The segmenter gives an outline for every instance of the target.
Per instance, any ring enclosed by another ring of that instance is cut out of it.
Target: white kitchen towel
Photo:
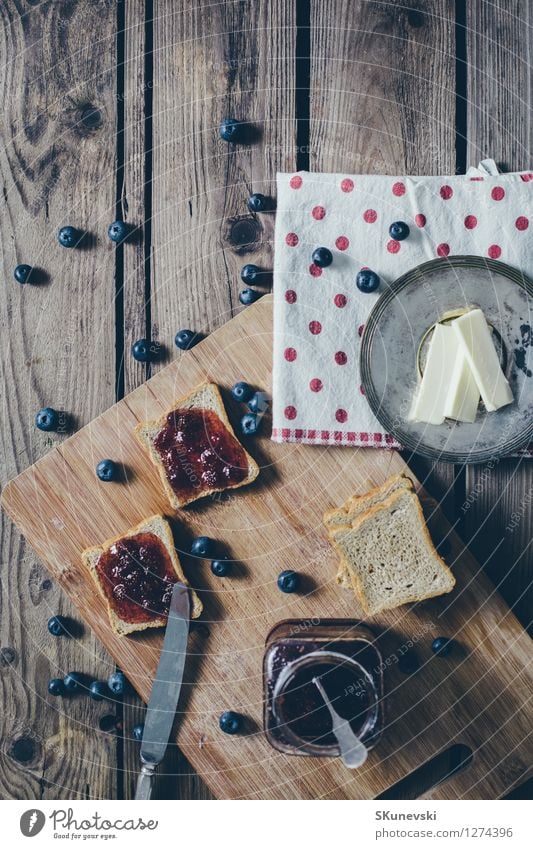
[[[533,172],[499,173],[493,160],[486,160],[465,175],[442,177],[404,177],[311,173],[278,174],[275,238],[274,296],[273,440],[314,444],[339,444],[357,446],[398,447],[394,439],[383,431],[364,398],[359,371],[360,338],[369,313],[381,292],[362,294],[355,285],[357,271],[368,266],[388,283],[414,266],[433,258],[457,254],[473,254],[502,260],[533,277]],[[319,246],[327,246],[334,254],[333,264],[323,270],[311,262],[312,251]],[[389,226],[397,219],[409,223],[410,236],[401,242],[390,239]]]

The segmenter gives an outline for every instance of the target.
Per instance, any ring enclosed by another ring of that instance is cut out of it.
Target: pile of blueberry
[[[246,404],[248,408],[248,412],[241,417],[240,425],[241,431],[244,436],[251,436],[257,433],[262,418],[268,409],[269,405],[268,395],[261,391],[256,391],[247,383],[243,381],[239,381],[231,388],[231,395],[235,401]]]

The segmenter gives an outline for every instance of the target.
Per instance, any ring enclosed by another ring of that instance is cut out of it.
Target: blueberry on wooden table
[[[239,295],[239,300],[242,305],[246,306],[250,305],[255,302],[261,297],[261,293],[249,288],[248,288],[241,291]]]
[[[65,226],[60,229],[58,233],[58,241],[60,245],[66,248],[72,248],[77,246],[81,243],[83,235],[81,231],[74,227],[70,226]]]
[[[59,424],[59,415],[57,411],[50,407],[43,408],[35,415],[35,425],[39,430],[47,432],[55,431]]]
[[[399,241],[405,240],[410,234],[410,229],[407,223],[402,221],[392,222],[389,229],[389,233],[392,239]]]
[[[114,695],[119,696],[123,695],[126,689],[127,684],[126,679],[124,675],[121,671],[116,671],[110,675],[107,682],[107,685],[109,689]]]
[[[241,270],[240,275],[242,282],[248,285],[259,284],[264,277],[265,272],[258,266],[254,264],[248,263],[243,266]]]
[[[198,335],[189,329],[185,329],[178,331],[175,337],[175,344],[179,349],[184,350],[190,349],[199,340]]]
[[[215,556],[216,552],[216,544],[214,540],[206,536],[201,536],[194,539],[191,545],[191,555],[201,558],[211,558]]]
[[[221,139],[227,142],[231,142],[235,143],[243,139],[244,136],[242,123],[236,119],[231,117],[223,120],[220,125],[219,130],[219,134]]]
[[[27,264],[20,264],[15,267],[13,274],[14,274],[14,278],[18,283],[23,284],[28,282],[33,271],[33,267]]]
[[[443,657],[450,655],[452,653],[454,646],[454,642],[451,638],[441,637],[434,638],[431,648],[433,653],[438,656]]]
[[[157,343],[150,342],[146,339],[138,339],[132,346],[131,352],[134,359],[139,362],[146,363],[157,359],[158,355],[158,348]]]
[[[219,727],[224,733],[232,735],[237,733],[242,729],[243,723],[243,719],[242,715],[234,711],[229,710],[222,713],[219,718]]]
[[[240,422],[240,427],[241,431],[244,436],[252,436],[256,434],[258,430],[259,426],[259,421],[257,416],[253,413],[248,413],[243,415]]]
[[[211,566],[211,570],[214,575],[218,577],[225,577],[230,573],[231,569],[231,562],[225,558],[220,558],[212,561]]]
[[[133,739],[137,741],[137,742],[141,742],[143,737],[144,729],[144,723],[140,723],[135,725],[132,729],[132,733]]]
[[[50,695],[57,696],[62,696],[65,691],[63,679],[59,678],[51,678],[48,683],[48,691]]]
[[[243,402],[245,403],[251,399],[254,393],[253,388],[247,383],[243,381],[235,383],[231,390],[231,394],[234,400],[239,402]]]
[[[93,681],[90,685],[89,690],[89,694],[91,698],[95,701],[101,701],[109,697],[109,690],[106,682],[99,681]]]
[[[380,278],[375,272],[369,269],[364,269],[359,271],[356,278],[356,285],[359,290],[364,293],[370,293],[376,291],[380,283]]]
[[[104,482],[109,482],[115,480],[118,475],[118,466],[112,459],[103,459],[96,465],[96,474],[99,479]]]
[[[312,262],[317,266],[321,268],[325,268],[332,264],[333,260],[333,255],[331,251],[326,247],[319,247],[312,253]]]
[[[67,619],[59,615],[56,615],[51,617],[48,621],[47,625],[49,633],[55,637],[63,636],[68,635],[67,624]]]
[[[267,410],[269,405],[269,401],[268,397],[265,392],[260,391],[256,391],[248,403],[248,407],[251,412],[257,415],[263,415]]]
[[[110,240],[117,244],[121,244],[122,242],[126,241],[131,233],[131,227],[124,221],[117,220],[110,224],[108,228],[108,236]]]
[[[277,579],[277,585],[280,590],[285,593],[293,593],[297,591],[300,583],[300,577],[297,572],[290,570],[284,570],[279,575]]]
[[[251,212],[262,212],[268,210],[270,206],[269,198],[264,195],[260,193],[253,193],[248,200],[248,207]]]
[[[76,672],[68,672],[63,681],[65,690],[70,693],[79,692],[84,689],[85,683],[85,679],[82,673]]]

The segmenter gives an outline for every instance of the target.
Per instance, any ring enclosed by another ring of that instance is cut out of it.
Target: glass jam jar
[[[365,624],[352,620],[313,620],[285,620],[274,627],[267,637],[263,667],[264,689],[264,725],[267,738],[273,747],[286,754],[332,757],[340,756],[338,744],[333,734],[330,714],[313,680],[319,677],[332,705],[343,718],[349,721],[353,730],[368,749],[377,743],[383,729],[384,719],[384,696],[382,658],[372,631]]]

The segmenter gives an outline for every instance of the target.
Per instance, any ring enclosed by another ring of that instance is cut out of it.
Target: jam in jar
[[[383,700],[384,696],[381,654],[375,643],[375,635],[364,624],[350,620],[287,620],[278,624],[267,637],[264,664],[265,713],[264,721],[267,738],[273,747],[287,754],[309,755],[335,757],[341,754],[332,729],[331,716],[312,678],[319,677],[333,707],[344,718],[367,748],[372,748],[380,737],[383,727]]]
[[[96,569],[100,582],[110,606],[123,621],[130,623],[141,623],[148,622],[155,618],[167,618],[174,584],[178,579],[166,547],[158,536],[149,532],[142,532],[132,536],[123,538],[112,545],[101,554],[96,564]]]
[[[203,491],[225,489],[241,482],[248,476],[248,459],[242,446],[215,412],[208,409],[185,408],[175,410],[168,414],[166,423],[154,438],[153,445],[163,464],[169,484],[178,497],[183,500]]]

